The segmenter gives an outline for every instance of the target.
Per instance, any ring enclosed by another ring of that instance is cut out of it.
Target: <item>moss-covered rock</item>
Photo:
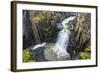
[[[82,52],[81,54],[80,52],[80,57],[78,58],[83,59],[90,59],[90,53],[86,52]]]
[[[23,62],[30,62],[37,61],[35,59],[35,55],[33,54],[32,53],[29,49],[25,49],[23,52]]]

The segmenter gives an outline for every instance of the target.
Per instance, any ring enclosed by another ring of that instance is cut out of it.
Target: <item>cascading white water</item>
[[[51,49],[56,53],[57,57],[58,60],[63,60],[68,59],[66,60],[70,59],[70,55],[69,54],[66,50],[67,50],[68,40],[69,42],[69,38],[71,31],[69,30],[73,28],[71,26],[73,25],[68,23],[70,22],[68,21],[71,21],[75,19],[75,16],[72,16],[68,18],[63,20],[62,23],[63,29],[62,30],[58,32],[57,40],[53,48]]]
[[[54,52],[57,53],[57,59],[61,60],[60,59],[62,60],[63,57],[63,59],[70,58],[69,56],[70,56],[66,50],[69,39],[70,31],[66,31],[62,30],[58,33],[58,38],[56,43],[54,47],[53,48]]]

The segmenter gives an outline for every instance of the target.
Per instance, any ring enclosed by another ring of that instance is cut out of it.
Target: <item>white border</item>
[[[33,5],[29,4],[17,4],[17,69],[30,69],[34,68],[32,69],[39,68],[46,68],[59,67],[63,67],[74,66],[78,66],[91,65],[95,65],[96,61],[95,63],[96,55],[96,45],[94,44],[96,44],[95,40],[96,42],[96,36],[95,38],[96,32],[96,13],[95,15],[96,11],[95,8],[90,8],[74,7],[69,7],[65,6],[67,7],[59,6],[51,6],[47,5],[49,6],[41,5],[37,5],[31,4]],[[89,60],[77,60],[73,61],[75,60],[67,61],[62,61],[54,62],[56,61],[52,62],[38,62],[34,63],[36,62],[30,63],[23,63],[22,60],[22,43],[23,45],[22,38],[22,11],[23,9],[30,10],[42,10],[55,11],[70,12],[78,12],[91,13],[91,48],[92,46],[91,51],[91,59]]]

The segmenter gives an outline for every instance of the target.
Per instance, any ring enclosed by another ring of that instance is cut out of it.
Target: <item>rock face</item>
[[[32,50],[33,56],[34,57],[35,55],[36,61],[40,62],[45,61],[46,61],[44,54],[45,47],[46,43],[44,42],[45,43],[38,44],[32,47],[30,47],[31,52]]]
[[[34,50],[33,51],[34,54],[37,61],[37,62],[48,61],[45,59],[44,52],[45,47],[40,47]]]
[[[32,29],[32,24],[30,18],[29,11],[25,11],[27,10],[23,11],[23,47],[24,49],[31,45],[35,43]]]
[[[72,58],[72,59],[76,59],[74,58],[78,56],[80,52],[84,51],[85,48],[92,48],[90,47],[91,45],[91,14],[87,13],[76,13],[76,18],[77,16],[74,26],[74,31],[71,32],[73,33],[71,33],[68,47],[69,47],[68,51],[70,54]]]
[[[87,13],[86,14],[84,13],[78,13],[77,16],[77,21],[75,26],[75,30],[76,36],[75,37],[76,41],[76,45],[78,45],[81,49],[84,48],[89,47],[90,46],[91,34],[91,14]]]

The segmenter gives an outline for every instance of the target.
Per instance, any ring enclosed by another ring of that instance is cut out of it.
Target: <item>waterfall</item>
[[[67,51],[67,47],[69,40],[69,38],[71,31],[69,30],[73,29],[73,25],[69,23],[71,21],[75,19],[75,16],[70,16],[72,17],[68,17],[68,18],[63,20],[62,23],[63,29],[58,32],[57,40],[55,44],[52,49],[56,54],[57,56],[58,61],[59,60],[63,60],[68,59],[66,60],[70,59],[70,56],[68,52]]]

